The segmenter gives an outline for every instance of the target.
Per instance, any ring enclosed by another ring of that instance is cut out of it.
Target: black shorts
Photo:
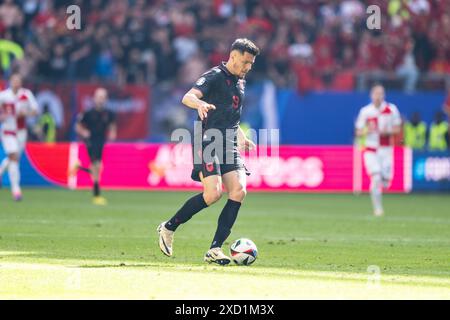
[[[249,171],[246,168],[239,152],[236,146],[228,149],[224,148],[222,154],[215,154],[210,156],[209,159],[203,156],[203,150],[206,146],[204,144],[202,150],[193,150],[194,153],[193,158],[194,159],[193,168],[191,175],[191,178],[195,181],[201,181],[200,176],[200,171],[204,178],[209,176],[218,175],[223,175],[229,172],[239,170],[245,170],[246,174],[250,175]]]
[[[103,151],[105,143],[104,141],[89,140],[85,141],[85,142],[87,149],[91,162],[95,162],[103,160],[102,159]]]

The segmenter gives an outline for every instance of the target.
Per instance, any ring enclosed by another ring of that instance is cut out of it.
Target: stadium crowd
[[[121,83],[176,83],[181,85],[190,83],[207,68],[225,59],[231,42],[237,35],[251,38],[260,46],[262,53],[256,61],[251,78],[268,76],[280,87],[296,87],[303,92],[313,89],[336,88],[350,89],[364,86],[364,76],[404,79],[405,90],[414,91],[420,75],[448,77],[450,72],[450,0],[330,0],[326,1],[306,0],[188,0],[184,1],[162,0],[149,1],[143,0],[2,0],[0,6],[0,55],[12,44],[16,46],[14,52],[17,57],[11,66],[6,59],[2,59],[2,73],[17,67],[27,78],[59,81],[64,79],[79,80],[100,80]],[[381,30],[369,30],[366,25],[368,15],[365,10],[371,3],[381,7]],[[81,30],[70,30],[66,27],[67,7],[74,4],[81,8]]]

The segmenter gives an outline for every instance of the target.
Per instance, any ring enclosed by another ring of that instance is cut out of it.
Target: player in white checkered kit
[[[7,156],[0,164],[0,178],[7,169],[11,185],[11,189],[14,200],[19,201],[23,198],[20,186],[20,175],[19,162],[21,153],[24,151],[27,139],[26,118],[29,116],[35,116],[38,110],[38,106],[35,98],[31,91],[22,87],[22,77],[18,74],[12,74],[10,78],[10,88],[0,92],[0,116],[1,128],[0,133],[3,149]]]
[[[374,215],[381,217],[384,213],[382,202],[382,190],[390,186],[393,174],[392,168],[393,160],[393,137],[401,131],[401,117],[397,107],[393,104],[385,101],[385,91],[383,85],[375,84],[371,90],[371,103],[360,110],[355,126],[357,137],[365,137],[364,148],[364,165],[367,173],[371,179],[370,189]]]

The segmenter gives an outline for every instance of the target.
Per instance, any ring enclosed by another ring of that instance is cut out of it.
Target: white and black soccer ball
[[[248,265],[252,264],[256,260],[258,253],[257,247],[254,242],[250,240],[245,238],[241,238],[232,243],[230,250],[231,259],[238,265]]]

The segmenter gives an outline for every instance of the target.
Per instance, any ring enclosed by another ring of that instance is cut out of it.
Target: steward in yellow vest
[[[449,133],[448,122],[445,121],[445,116],[442,112],[438,112],[435,116],[435,120],[430,127],[429,138],[428,146],[430,151],[447,151],[449,144]]]
[[[415,150],[424,150],[426,145],[427,130],[427,126],[425,122],[421,121],[420,113],[416,112],[411,115],[410,121],[406,122],[404,126],[404,137],[405,145]]]
[[[49,143],[54,143],[56,140],[56,124],[54,119],[52,115],[49,111],[49,107],[45,104],[43,112],[39,120],[39,124],[41,136],[42,141]]]

